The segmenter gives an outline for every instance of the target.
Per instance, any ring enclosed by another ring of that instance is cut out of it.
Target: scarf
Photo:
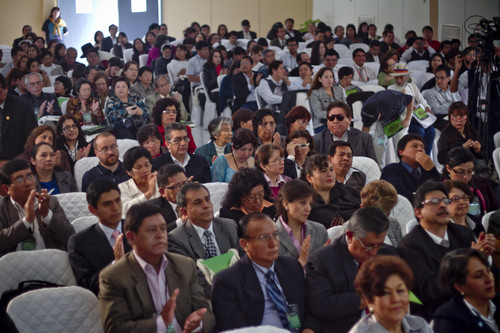
[[[54,25],[52,34],[55,36],[60,37],[61,37],[61,34],[62,28],[66,27],[66,23],[59,17],[56,22],[51,16],[49,19],[52,24]]]

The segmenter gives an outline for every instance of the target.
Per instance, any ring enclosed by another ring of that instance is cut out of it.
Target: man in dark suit
[[[116,33],[117,35],[118,28],[116,25],[112,24],[109,27],[110,36],[107,37],[102,40],[101,48],[100,49],[101,51],[110,52],[113,47],[117,42],[117,38]]]
[[[366,176],[364,172],[352,167],[353,157],[352,148],[348,142],[341,140],[337,140],[332,143],[329,148],[328,155],[330,161],[335,171],[335,177],[337,181],[359,191],[360,191],[366,182]]]
[[[205,332],[211,332],[214,325],[214,318],[197,280],[195,264],[191,259],[179,255],[166,252],[167,246],[167,227],[159,209],[147,202],[132,205],[126,216],[124,227],[127,239],[134,249],[112,265],[107,266],[99,276],[99,298],[102,321],[106,332],[179,332],[184,330],[190,332],[198,328]]]
[[[376,161],[377,161],[374,149],[371,135],[362,132],[357,129],[350,126],[352,118],[352,112],[350,106],[342,102],[332,102],[327,108],[327,129],[317,134],[313,137],[315,144],[317,153],[328,155],[328,150],[332,142],[338,140],[346,141],[351,145],[352,151],[354,156],[362,156],[369,157]]]
[[[8,87],[6,79],[0,73],[0,159],[11,159],[21,154],[24,150],[24,145],[31,132],[37,125],[35,116],[29,103],[24,99],[8,93]]]
[[[46,115],[62,115],[61,109],[54,93],[46,93],[42,91],[43,79],[40,73],[36,72],[33,72],[26,75],[25,79],[25,83],[27,90],[27,92],[20,96],[26,99],[30,104],[31,108],[31,112],[39,118]]]
[[[323,247],[310,255],[306,268],[306,282],[308,305],[311,315],[316,320],[314,332],[337,332],[341,333],[348,332],[353,325],[360,319],[362,311],[367,307],[355,291],[353,284],[359,267],[362,263],[380,253],[397,255],[396,248],[383,244],[389,225],[389,221],[385,213],[379,207],[365,207],[360,209],[353,214],[349,222],[346,234],[334,240],[331,245]]]
[[[287,37],[285,38],[294,38],[298,41],[296,42],[302,42],[304,41],[302,35],[299,30],[294,30],[294,20],[291,18],[287,18],[285,21],[285,32]]]
[[[216,318],[217,331],[228,330],[248,326],[269,325],[290,330],[296,327],[286,318],[289,311],[286,304],[293,307],[303,329],[308,328],[308,323],[304,323],[305,303],[305,290],[303,269],[297,260],[286,257],[278,257],[279,247],[278,232],[272,220],[266,215],[262,213],[251,213],[243,217],[240,221],[240,229],[242,236],[240,243],[247,255],[231,267],[215,275],[213,285],[212,304]]]
[[[170,123],[165,129],[165,135],[166,145],[169,151],[154,159],[152,163],[155,171],[159,170],[162,165],[169,164],[175,164],[184,168],[187,177],[192,177],[192,181],[203,183],[211,182],[211,176],[209,164],[204,157],[194,154],[190,154],[187,152],[189,139],[185,125],[180,123]]]
[[[118,185],[109,180],[104,179],[100,179],[92,182],[87,190],[87,199],[89,211],[98,218],[99,222],[86,229],[70,237],[68,244],[69,260],[77,281],[78,285],[90,290],[98,296],[99,288],[98,276],[102,269],[114,261],[117,261],[132,249],[123,236],[123,231],[121,218],[122,210],[122,204]]]
[[[23,160],[13,160],[6,163],[0,170],[0,180],[2,188],[8,195],[0,199],[0,256],[10,252],[26,250],[33,250],[49,248],[59,249],[65,251],[69,237],[74,233],[74,229],[68,220],[56,197],[51,197],[45,189],[40,193],[36,193],[36,180],[28,163]]]
[[[285,34],[285,30],[283,26],[280,26],[276,28],[276,38],[272,39],[270,45],[270,46],[274,46],[278,47],[283,50],[286,44]]]
[[[249,56],[243,56],[240,62],[241,72],[234,75],[232,79],[232,87],[235,98],[232,109],[236,111],[241,108],[247,108],[253,111],[256,111],[258,107],[256,101],[255,90],[263,76],[263,73],[255,73],[252,71],[253,63],[253,59]]]
[[[399,140],[397,147],[397,152],[400,159],[400,163],[391,163],[382,169],[381,179],[388,181],[396,188],[397,192],[405,197],[411,202],[413,202],[414,194],[418,187],[426,181],[437,179],[440,175],[433,163],[431,157],[425,153],[423,138],[417,134],[408,134]]]
[[[245,19],[241,22],[241,24],[242,30],[237,33],[237,38],[240,39],[248,39],[252,40],[257,38],[257,34],[253,31],[250,31],[250,24],[249,20]]]
[[[198,183],[187,183],[179,191],[177,195],[177,203],[180,208],[180,213],[188,217],[187,222],[169,233],[169,251],[187,256],[194,260],[211,258],[226,253],[230,248],[239,249],[238,242],[238,235],[236,223],[232,219],[218,218],[213,218],[213,207],[208,189],[204,186]],[[211,288],[206,281],[201,271],[199,277],[200,284],[205,290],[206,296],[210,298]]]
[[[185,215],[180,214],[178,205],[177,204],[177,194],[182,186],[186,183],[191,181],[186,176],[184,169],[178,165],[174,164],[170,164],[161,166],[157,174],[157,184],[161,196],[150,201],[154,205],[160,208],[163,216],[167,224],[168,233],[185,222],[186,222],[188,217]]]
[[[495,246],[495,236],[481,234],[476,245],[474,234],[470,228],[450,222],[449,214],[446,207],[450,202],[448,194],[442,182],[427,182],[418,188],[415,194],[414,208],[419,224],[398,243],[398,250],[402,258],[408,263],[415,275],[413,291],[422,302],[423,306],[412,304],[412,314],[419,315],[430,321],[435,310],[451,297],[438,287],[438,274],[440,263],[445,254],[455,249],[472,247],[490,254],[494,252]]]
[[[385,57],[385,54],[380,51],[380,42],[377,40],[371,40],[369,44],[369,50],[366,54],[366,62],[373,62],[380,63],[380,65]]]

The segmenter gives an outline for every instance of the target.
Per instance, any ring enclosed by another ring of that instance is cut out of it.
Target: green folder
[[[212,270],[215,274],[229,267],[230,262],[233,256],[233,252],[227,252],[227,253],[219,255],[220,256],[213,257],[202,261],[202,263]]]
[[[409,294],[409,301],[420,305],[424,305],[423,304],[417,297],[414,293],[410,291]]]
[[[384,133],[386,134],[387,138],[391,138],[392,137],[398,133],[403,130],[403,127],[401,119],[399,117],[395,119],[395,120],[388,124],[384,126],[383,127]]]
[[[63,102],[69,100],[69,98],[67,97],[57,97],[57,101],[59,105],[60,106],[61,106]]]

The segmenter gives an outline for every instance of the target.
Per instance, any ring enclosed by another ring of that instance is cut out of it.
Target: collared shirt
[[[331,133],[332,137],[332,140],[334,141],[343,140],[341,141],[346,141],[347,143],[348,139],[348,136],[350,131],[348,128],[343,134],[341,137],[338,137],[333,134],[334,133]]]
[[[272,184],[272,183],[269,177],[264,172],[264,176],[266,180],[271,191],[271,198],[276,198],[280,189],[290,178],[286,176],[280,175],[277,177],[276,184]]]
[[[177,218],[175,222],[177,227],[182,226],[184,222],[182,220],[179,216],[177,209],[177,204],[175,203],[173,203],[167,200],[167,201],[171,206]]]
[[[37,222],[37,218],[35,215],[35,219],[32,224],[27,221],[25,217],[26,216],[25,209],[21,205],[14,201],[12,197],[10,197],[11,202],[18,212],[19,217],[22,221],[26,228],[32,232],[36,242],[36,250],[42,249],[46,248],[44,241],[40,233],[39,226]],[[42,223],[48,225],[52,218],[52,211],[49,209],[47,217],[41,217]],[[16,251],[21,251],[23,242],[19,242],[17,246]]]
[[[124,169],[123,165],[121,161],[118,161],[119,165],[115,171],[111,171],[111,170],[105,167],[100,163],[96,166],[87,171],[84,175],[82,179],[82,191],[86,192],[87,188],[93,180],[103,178],[111,181],[117,185],[126,181],[130,178]]]
[[[291,70],[297,67],[298,67],[296,59],[296,56],[292,56],[288,51],[286,51],[281,55],[281,59],[280,59],[283,63],[284,67],[289,69]]]
[[[419,174],[421,174],[420,167],[414,168],[405,162],[401,161],[401,163],[405,169],[407,171],[411,174],[413,174],[414,169],[418,169]]]
[[[430,46],[425,49],[421,52],[419,52],[411,46],[411,47],[404,51],[401,57],[402,59],[408,63],[410,60],[411,62],[411,57],[414,50],[418,55],[423,56],[426,50],[430,51],[429,52],[429,57],[430,57],[435,53],[436,53],[435,49]]]
[[[178,161],[172,154],[170,154],[174,163],[175,164],[179,166],[180,166],[185,169],[185,168],[188,163],[190,159],[190,156],[187,152],[185,156],[183,162]]]
[[[449,89],[445,90],[442,89],[436,85],[434,88],[426,90],[422,94],[428,103],[430,107],[434,114],[443,115],[447,115],[449,106],[452,102],[461,101],[460,95],[458,92],[452,93]]]
[[[346,184],[352,174],[356,172],[358,172],[360,171],[351,167],[347,172],[344,178],[344,182],[342,183]]]
[[[251,85],[250,82],[250,78],[244,73],[242,73],[244,76],[247,82],[247,86],[250,92],[246,99],[246,102],[256,101],[255,90],[255,86]]]
[[[496,333],[500,332],[499,328],[495,320],[494,315],[496,311],[496,307],[492,301],[490,299],[489,304],[489,312],[487,316],[483,316],[477,309],[464,298],[463,300],[465,304],[469,309],[473,315],[478,316]]]
[[[283,325],[279,317],[278,312],[274,303],[268,294],[266,287],[267,283],[266,273],[270,270],[275,273],[274,262],[269,269],[259,265],[252,261],[252,264],[255,271],[261,287],[264,297],[264,311],[262,320],[261,325],[268,325],[276,327],[283,328]],[[283,296],[285,298],[279,281],[276,274],[274,274],[274,280],[278,288]]]
[[[301,226],[301,240],[297,240],[293,234],[292,230],[288,225],[283,219],[280,215],[279,220],[286,231],[290,237],[293,243],[299,254],[300,254],[301,250],[301,241],[305,240],[306,234],[306,225],[304,222]]]
[[[300,77],[298,77],[294,80],[293,80],[288,88],[289,91],[306,89],[310,89],[311,85],[310,83],[307,83],[305,87],[303,85],[304,80]]]
[[[286,91],[282,91],[281,86],[283,82],[282,80],[276,82],[270,74],[267,79],[262,79],[259,84],[259,85],[256,89],[260,97],[267,103],[266,107],[269,107],[273,105],[282,103],[283,95]],[[268,81],[266,80],[271,80],[277,87],[272,91]]]
[[[201,228],[203,227],[198,226],[191,222],[198,235],[200,239],[204,245],[205,246],[206,239],[204,235],[205,230],[209,230],[212,235],[212,239],[215,246],[217,250],[217,255],[220,255],[221,253],[220,249],[219,249],[215,235],[213,228],[213,223],[210,223],[210,225],[207,229]]]
[[[377,79],[377,75],[371,68],[364,66],[361,67],[354,63],[353,62],[354,71],[353,80],[367,83],[368,81]]]
[[[120,234],[124,233],[123,232],[122,226],[122,222],[120,221],[116,229],[113,229],[106,226],[99,221],[99,223],[98,221],[99,226],[105,235],[109,243],[112,248],[114,247],[116,241],[115,238],[112,237],[112,235],[115,230],[121,233]]]
[[[447,232],[445,232],[444,238],[442,238],[430,232],[425,229],[424,229],[425,231],[431,238],[435,244],[440,245],[443,240],[445,240],[449,242],[449,240]]]
[[[197,54],[197,55],[193,57],[188,61],[187,66],[186,75],[191,75],[200,77],[201,73],[203,69],[203,65],[207,62],[207,60],[202,58]],[[199,82],[191,82],[191,86],[193,89],[193,87],[201,85],[201,83]]]

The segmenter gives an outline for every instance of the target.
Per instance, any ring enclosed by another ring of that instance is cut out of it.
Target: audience
[[[231,153],[232,129],[233,123],[231,119],[224,117],[219,117],[210,121],[208,125],[208,129],[210,136],[210,142],[204,145],[199,147],[195,150],[195,154],[205,157],[209,165],[212,166],[213,162],[220,156],[223,156]]]

